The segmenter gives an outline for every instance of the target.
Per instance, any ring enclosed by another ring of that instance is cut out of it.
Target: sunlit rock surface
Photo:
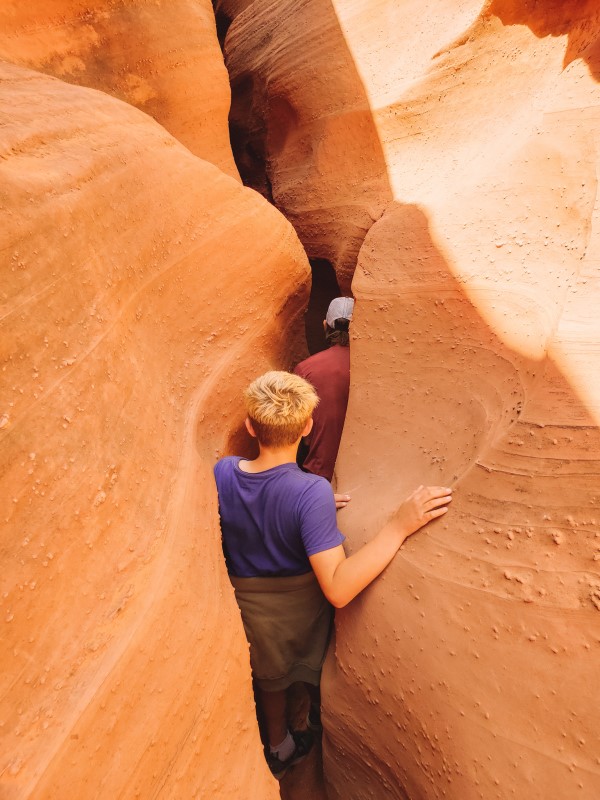
[[[167,3],[148,0],[95,0],[91,3],[80,0],[46,0],[34,3],[17,0],[3,0],[0,7],[0,58],[59,77],[65,81],[99,89],[139,108],[153,117],[195,154],[217,165],[229,174],[238,177],[229,142],[227,118],[230,102],[229,82],[217,39],[214,14],[210,0],[171,0]]]
[[[597,670],[600,665],[600,387],[598,367],[600,244],[597,174],[600,160],[599,21],[596,4],[578,4],[581,18],[573,18],[575,4],[548,4],[547,14],[529,12],[526,4],[493,4],[487,13],[467,19],[477,4],[444,4],[465,24],[463,34],[435,18],[431,2],[417,17],[408,5],[385,3],[387,40],[367,3],[338,3],[340,18],[367,86],[395,200],[369,232],[362,249],[353,286],[358,301],[352,355],[352,391],[339,472],[340,488],[354,495],[342,523],[354,546],[373,534],[393,508],[395,500],[420,482],[454,486],[455,498],[448,516],[408,542],[384,576],[352,607],[337,615],[337,644],[326,677],[328,747],[326,767],[332,798],[511,798],[597,798],[600,792]],[[390,68],[386,43],[400,29],[408,44]]]
[[[274,208],[212,165],[193,156],[147,115],[115,99],[6,63],[0,69],[0,201],[3,209],[0,245],[3,261],[0,421],[3,508],[0,544],[3,555],[0,602],[2,699],[1,703],[0,794],[4,798],[275,798],[279,792],[264,763],[253,709],[247,647],[221,554],[212,465],[240,422],[239,391],[257,371],[291,363],[309,273],[307,260],[292,228]]]

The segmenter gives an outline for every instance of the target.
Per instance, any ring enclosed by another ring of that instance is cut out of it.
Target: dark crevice
[[[324,350],[327,346],[324,333],[323,322],[326,316],[328,306],[332,299],[340,295],[340,290],[335,271],[331,262],[325,259],[310,259],[312,278],[311,292],[308,305],[305,315],[305,331],[308,350],[311,355],[317,352]]]
[[[255,190],[273,204],[272,184],[268,174],[266,152],[266,128],[261,115],[257,115],[254,99],[255,87],[253,76],[248,72],[232,82],[230,77],[231,101],[229,116],[229,136],[234,159],[243,184]],[[213,0],[213,7],[215,16],[217,36],[223,55],[226,67],[225,50],[225,40],[233,20],[220,6],[218,0]]]
[[[256,114],[254,98],[255,85],[252,76],[247,74],[231,84],[231,107],[229,117],[230,142],[235,162],[243,183],[258,192],[273,204],[272,186],[268,171],[266,148],[266,133],[261,115]]]
[[[216,23],[217,36],[222,51],[224,51],[224,44],[227,33],[232,22],[232,18],[227,15],[220,7],[219,9],[214,1],[213,5]]]

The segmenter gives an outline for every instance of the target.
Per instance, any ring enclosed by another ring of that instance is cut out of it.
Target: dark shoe
[[[277,756],[271,753],[267,753],[267,763],[274,777],[279,781],[289,768],[304,759],[311,749],[314,742],[314,736],[308,731],[291,731],[296,747],[288,759],[284,760],[280,760]]]
[[[316,733],[321,733],[323,729],[322,727],[320,707],[311,703],[307,717],[307,725],[310,730]]]

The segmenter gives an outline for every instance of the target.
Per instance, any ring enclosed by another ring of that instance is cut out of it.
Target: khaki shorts
[[[230,576],[240,610],[245,631],[250,647],[250,657],[254,680],[258,687],[266,691],[284,690],[297,680],[319,686],[322,665],[325,657],[333,620],[333,609],[324,596],[313,572],[304,575],[288,577],[263,577],[243,578]]]

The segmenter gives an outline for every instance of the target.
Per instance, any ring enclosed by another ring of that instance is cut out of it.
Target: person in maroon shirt
[[[293,372],[308,381],[316,390],[320,401],[313,414],[314,425],[311,433],[305,442],[309,449],[300,466],[307,472],[324,477],[331,482],[343,430],[349,395],[350,377],[349,325],[352,318],[354,299],[347,297],[337,297],[330,303],[324,323],[325,335],[328,345],[327,349],[311,356],[297,365]],[[351,498],[347,495],[335,494],[337,508],[343,508]]]

